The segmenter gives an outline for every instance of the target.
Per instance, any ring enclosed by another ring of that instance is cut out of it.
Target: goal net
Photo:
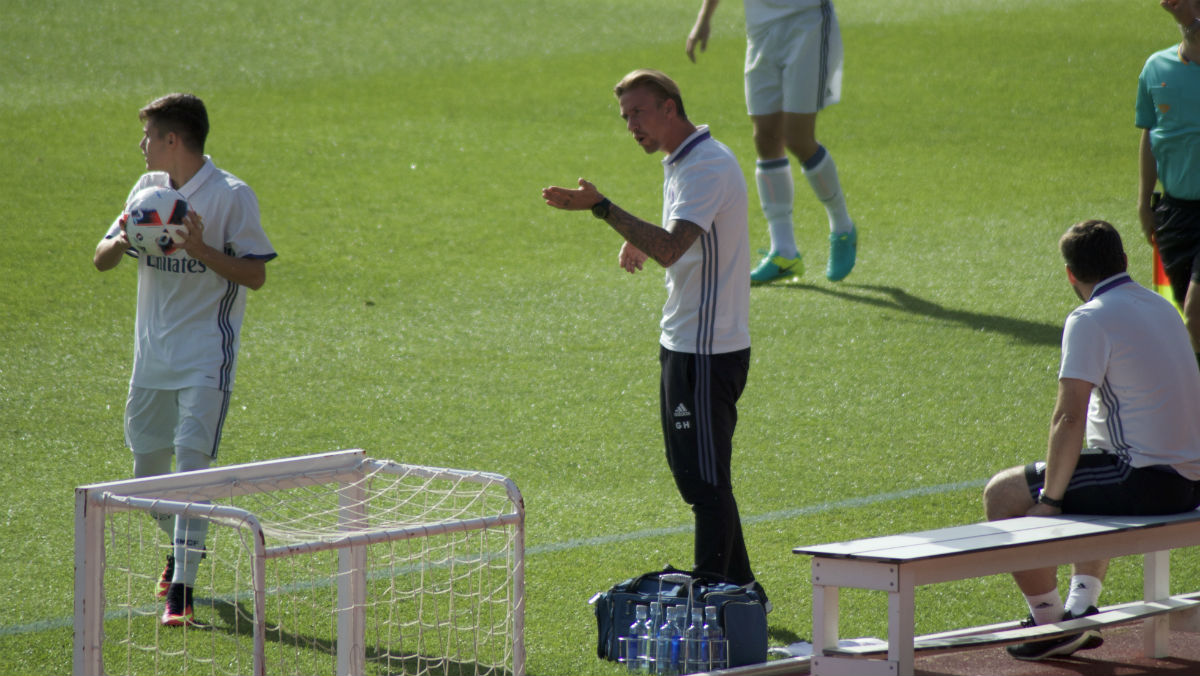
[[[524,508],[519,489],[505,477],[489,473],[408,465],[366,457],[362,449],[77,487],[74,673],[328,674],[497,675],[524,675]],[[194,592],[194,625],[176,628],[159,625],[164,602],[154,596],[171,544],[150,513],[207,521],[208,530]]]

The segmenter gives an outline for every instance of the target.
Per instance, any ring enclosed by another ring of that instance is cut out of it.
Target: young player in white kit
[[[101,271],[112,269],[127,255],[137,260],[138,288],[133,371],[125,413],[125,438],[134,455],[135,478],[170,473],[172,457],[179,472],[208,468],[216,458],[235,375],[240,332],[246,303],[246,288],[259,289],[265,282],[265,263],[277,256],[261,226],[256,195],[244,182],[215,166],[203,150],[209,127],[204,102],[189,94],[171,94],[153,101],[138,113],[145,126],[141,145],[148,171],[134,185],[129,197],[148,186],[169,186],[179,191],[189,203],[184,243],[171,255],[141,254],[129,245],[123,216],[114,221],[97,247],[93,263]],[[192,592],[203,553],[207,521],[154,514],[157,523],[172,539],[173,547],[156,593],[167,602],[161,622],[171,627],[193,623]]]
[[[745,97],[752,122],[757,156],[756,179],[761,207],[768,225],[772,249],[751,272],[751,282],[758,284],[795,279],[804,273],[803,261],[796,243],[793,226],[793,174],[787,152],[794,153],[813,192],[825,207],[830,229],[830,249],[825,275],[830,281],[840,281],[850,274],[856,262],[857,230],[848,213],[836,166],[828,150],[815,139],[817,112],[840,100],[843,52],[838,21],[830,0],[744,0],[747,43],[745,70]],[[712,16],[719,0],[705,0],[685,45],[688,56],[695,62],[695,48],[706,49]]]

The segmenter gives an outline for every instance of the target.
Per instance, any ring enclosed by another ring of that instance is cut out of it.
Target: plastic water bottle
[[[650,604],[650,614],[644,625],[643,635],[644,639],[641,646],[647,673],[654,674],[658,673],[657,643],[660,632],[660,626],[662,622],[662,603],[657,601]]]
[[[649,616],[649,608],[644,605],[636,605],[635,610],[635,621],[630,625],[625,644],[625,658],[628,671],[635,673],[644,673],[646,668],[645,651],[643,644],[643,635],[647,628],[646,624]]]
[[[686,674],[686,622],[687,610],[686,606],[676,606],[673,621],[671,625],[671,655],[672,669],[675,674]]]
[[[705,622],[703,629],[708,649],[709,670],[722,669],[728,667],[727,644],[723,630],[718,619],[718,614],[716,606],[706,606],[705,611]]]
[[[698,608],[692,608],[691,621],[686,630],[684,637],[686,659],[684,673],[693,673],[707,670],[707,660],[704,656],[704,630],[703,611]]]
[[[666,621],[660,626],[657,640],[656,663],[658,676],[678,676],[678,671],[674,662],[672,646],[676,624],[677,610],[675,606],[667,606],[666,611]]]

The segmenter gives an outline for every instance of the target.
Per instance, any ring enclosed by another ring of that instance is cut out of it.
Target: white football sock
[[[154,476],[170,473],[173,454],[173,449],[169,448],[159,449],[160,450],[144,453],[133,452],[134,464],[134,478],[140,478]],[[158,528],[170,537],[174,537],[175,521],[174,514],[162,513],[152,511],[148,512]]]
[[[1032,596],[1026,595],[1026,600],[1035,622],[1039,625],[1057,622],[1062,619],[1064,608],[1062,600],[1056,589],[1046,593]]]
[[[1076,575],[1071,576],[1069,593],[1065,605],[1065,609],[1071,612],[1073,617],[1081,617],[1089,607],[1098,605],[1098,601],[1102,588],[1102,581],[1092,575]]]
[[[792,218],[794,191],[793,180],[788,157],[770,160],[758,160],[756,167],[756,177],[761,207],[767,221],[771,242],[771,253],[788,258],[795,258],[798,253],[794,235]]]
[[[176,564],[172,582],[194,587],[204,547],[209,521],[203,518],[177,518],[173,535],[174,553]],[[179,446],[176,450],[176,468],[179,473],[208,468],[213,460],[210,455]]]
[[[853,223],[849,216],[834,160],[822,145],[817,153],[803,164],[802,170],[814,193],[824,206],[827,212],[831,233],[845,233],[853,229]]]
[[[207,519],[197,518],[193,519],[177,519],[173,551],[176,563],[172,582],[194,587],[198,572],[200,563],[204,553],[204,545],[209,523]]]

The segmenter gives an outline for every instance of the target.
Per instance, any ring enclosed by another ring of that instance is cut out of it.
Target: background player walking
[[[825,276],[832,281],[840,281],[850,274],[856,262],[857,230],[848,212],[833,156],[816,139],[817,112],[840,100],[843,51],[837,16],[830,0],[744,0],[747,41],[745,68],[745,95],[757,152],[756,177],[761,207],[768,226],[772,248],[751,273],[752,282],[758,284],[798,278],[805,271],[793,230],[793,179],[788,150],[800,161],[805,178],[828,214],[830,247]],[[705,51],[718,0],[703,0],[699,15],[685,43],[688,56],[694,63],[696,48]]]

